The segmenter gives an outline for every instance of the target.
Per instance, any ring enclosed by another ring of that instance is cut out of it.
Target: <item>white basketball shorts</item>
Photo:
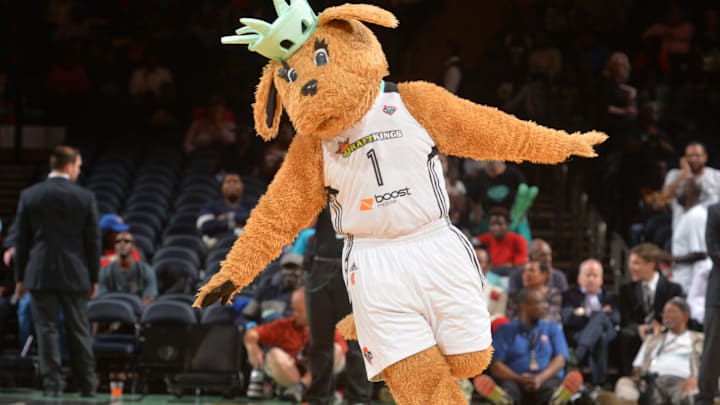
[[[486,349],[491,345],[490,319],[485,300],[484,279],[471,244],[460,231],[443,219],[428,224],[411,234],[391,239],[346,237],[343,255],[343,273],[351,302],[360,345],[364,356],[368,379],[377,381],[386,367],[436,344],[445,355],[469,353]]]

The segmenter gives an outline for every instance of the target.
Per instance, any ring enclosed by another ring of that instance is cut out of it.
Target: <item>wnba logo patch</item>
[[[372,364],[372,361],[374,357],[372,353],[367,347],[363,347],[362,351],[364,356],[369,364]]]
[[[395,113],[397,109],[397,107],[390,105],[383,105],[382,111],[386,114],[389,115],[391,115]]]

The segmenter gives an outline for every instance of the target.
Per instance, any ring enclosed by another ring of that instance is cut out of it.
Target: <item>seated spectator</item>
[[[521,171],[513,165],[509,165],[502,161],[489,160],[482,170],[478,171],[472,179],[466,183],[469,198],[476,207],[473,214],[472,223],[472,234],[486,233],[489,229],[489,212],[496,207],[504,207],[510,213],[516,203],[518,188],[521,184],[525,183],[525,179]],[[526,243],[531,239],[529,225],[525,217],[517,225],[517,229],[510,229],[526,238]],[[510,218],[507,223],[511,225],[516,218]]]
[[[619,338],[620,364],[621,375],[629,375],[631,371],[631,360],[644,340],[649,335],[659,333],[662,327],[662,314],[665,303],[671,298],[677,296],[682,296],[682,287],[668,280],[657,270],[662,252],[657,246],[649,243],[644,243],[631,248],[629,256],[629,265],[632,281],[621,286],[619,297],[619,307],[621,315],[621,329]]]
[[[543,261],[547,263],[550,269],[550,276],[548,280],[548,286],[556,288],[564,293],[568,288],[568,284],[566,276],[562,270],[554,268],[552,262],[553,256],[553,252],[549,243],[542,239],[536,238],[531,241],[528,252],[530,260]],[[522,280],[523,270],[519,269],[510,274],[509,287],[509,292],[512,293],[516,292],[523,288]]]
[[[310,383],[312,378],[308,362],[307,351],[309,340],[309,331],[305,303],[305,291],[303,287],[294,291],[292,295],[292,316],[250,329],[245,333],[244,340],[249,362],[254,368],[248,390],[247,397],[252,398],[262,397],[262,389],[255,384],[262,381],[262,372],[266,373],[279,386],[285,388],[281,396],[283,399],[301,402],[306,388]],[[333,370],[335,374],[341,372],[344,367],[347,344],[336,330],[335,332],[334,357]]]
[[[531,289],[523,289],[517,294],[520,305],[520,317],[497,329],[493,338],[495,351],[493,361],[489,369],[497,382],[497,386],[489,376],[483,374],[475,378],[474,384],[480,393],[495,404],[564,404],[582,385],[582,376],[577,370],[566,375],[564,370],[568,356],[568,347],[560,324],[542,320],[547,308],[546,300],[540,291]]]
[[[115,249],[116,247],[116,239],[119,232],[128,232],[130,229],[129,225],[125,224],[120,216],[116,214],[105,214],[100,218],[99,223],[101,234],[102,247],[103,251],[100,262],[100,267],[106,266],[117,258]],[[132,256],[134,260],[139,261],[142,259],[138,251],[133,244],[134,250],[133,248]]]
[[[24,348],[26,344],[33,342],[29,338],[34,335],[34,325],[31,308],[31,291],[25,291],[25,293],[19,296],[15,292],[8,302],[17,306],[16,312],[18,324],[18,334],[20,347]],[[18,233],[17,222],[13,222],[2,245],[3,253],[3,262],[9,269],[13,269]],[[63,361],[69,358],[65,339],[64,316],[62,309],[59,309],[59,330],[61,353]]]
[[[699,203],[706,207],[716,202],[720,199],[720,170],[706,166],[708,159],[707,149],[704,144],[697,142],[689,142],[685,149],[685,154],[679,161],[680,169],[672,169],[667,173],[663,189],[663,197],[671,201],[672,211],[672,229],[676,229],[678,223],[684,212],[683,206],[680,201],[685,192],[688,181],[694,181],[701,186],[703,190],[699,199]]]
[[[608,344],[616,338],[620,320],[620,314],[613,294],[603,289],[603,266],[597,259],[587,259],[580,264],[577,282],[577,287],[571,288],[563,294],[562,320],[564,331],[574,351],[578,364],[588,363],[592,377],[592,384],[599,388],[606,382],[608,369]]]
[[[208,146],[223,144],[233,144],[235,141],[235,130],[236,126],[235,119],[231,111],[225,108],[225,101],[220,95],[214,94],[209,99],[206,107],[199,108],[194,112],[193,120],[186,134],[183,146],[184,151],[189,154],[195,150]]]
[[[161,66],[157,57],[153,54],[149,53],[144,56],[143,64],[134,69],[131,75],[129,83],[129,92],[132,97],[140,101],[147,102],[153,100],[160,95],[163,84],[174,82],[172,73],[168,68]]]
[[[491,263],[491,267],[516,266],[523,264],[527,261],[527,243],[523,237],[518,234],[508,230],[510,219],[509,211],[503,207],[497,207],[490,210],[488,217],[490,231],[478,236],[477,240],[488,248]]]
[[[703,333],[688,330],[689,308],[685,300],[680,297],[673,297],[665,304],[662,317],[665,331],[649,336],[640,349],[634,359],[632,377],[621,377],[616,384],[616,395],[625,400],[634,401],[640,399],[640,403],[657,404],[693,404],[693,395],[698,392],[697,378],[704,340]]]
[[[214,244],[216,240],[221,238],[240,234],[250,213],[256,202],[253,198],[244,198],[244,184],[239,174],[232,172],[226,172],[223,177],[221,191],[223,197],[222,200],[211,201],[207,203],[202,207],[196,223],[196,225],[206,243],[210,247]]]
[[[0,298],[0,304],[6,306],[0,309],[6,311],[5,316],[9,316],[10,305],[17,305],[16,312],[18,327],[18,339],[21,350],[31,347],[32,337],[36,338],[35,333],[35,327],[31,307],[31,291],[25,291],[23,295],[19,295],[15,291],[12,296],[4,302],[1,301],[4,296]],[[13,269],[15,257],[18,233],[17,220],[10,227],[2,245],[3,257],[3,264],[9,269]],[[66,336],[64,324],[64,312],[59,308],[58,321],[58,328],[61,357],[63,361],[69,360],[69,353],[66,342]],[[14,280],[14,276],[10,275],[10,279]],[[13,290],[16,286],[12,285]]]
[[[474,240],[474,250],[481,268],[485,276],[487,283],[485,290],[487,304],[490,315],[493,320],[499,317],[505,317],[508,299],[507,287],[508,283],[508,277],[494,272],[489,267],[489,255],[485,246]]]
[[[472,239],[473,247],[480,266],[483,272],[488,273],[491,267],[490,264],[490,257],[486,246],[478,241],[477,239]]]
[[[115,241],[117,259],[108,264],[100,269],[98,281],[98,296],[108,292],[125,292],[137,295],[142,299],[144,304],[146,305],[157,297],[158,293],[156,277],[155,273],[149,265],[142,261],[135,260],[133,257],[133,251],[135,250],[134,239],[131,233],[127,232],[121,232],[117,234]]]
[[[524,266],[522,279],[524,288],[539,291],[545,299],[547,306],[547,310],[542,319],[549,322],[560,322],[562,318],[561,316],[562,304],[562,294],[558,288],[548,286],[548,281],[550,272],[550,268],[546,262],[536,261],[531,260]],[[515,319],[520,315],[521,303],[518,299],[519,293],[511,293],[508,303],[507,312],[508,318]]]
[[[291,294],[304,283],[302,268],[303,256],[295,253],[285,253],[279,261],[280,270],[274,272],[269,266],[270,274],[265,275],[250,301],[242,310],[242,316],[245,320],[249,320],[260,323],[265,323],[289,316],[291,300]]]

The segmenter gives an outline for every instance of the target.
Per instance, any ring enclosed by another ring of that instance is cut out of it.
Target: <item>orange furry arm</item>
[[[324,188],[322,155],[320,141],[312,136],[298,134],[292,142],[285,160],[268,189],[252,212],[242,233],[237,240],[221,265],[221,269],[198,293],[194,306],[210,305],[202,299],[208,294],[230,280],[235,287],[232,293],[237,292],[250,283],[273,259],[277,258],[283,246],[291,242],[302,228],[306,226],[314,219],[325,204],[326,193]]]
[[[406,82],[398,85],[403,102],[414,117],[429,132],[441,153],[480,160],[487,159],[514,161],[528,161],[538,163],[556,163],[564,161],[571,155],[590,157],[597,156],[592,146],[604,142],[608,135],[594,131],[582,134],[577,133],[570,135],[566,131],[552,129],[519,119],[492,107],[480,105],[453,95],[437,85],[425,82]]]

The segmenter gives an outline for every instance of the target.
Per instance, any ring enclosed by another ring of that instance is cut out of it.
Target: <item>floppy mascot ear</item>
[[[282,111],[282,106],[280,97],[273,83],[273,73],[275,69],[275,62],[271,61],[263,68],[263,73],[257,86],[255,96],[255,102],[253,105],[253,113],[256,132],[266,141],[270,141],[277,135]]]
[[[327,24],[333,20],[357,20],[389,28],[396,28],[398,24],[397,18],[390,12],[374,5],[362,4],[345,4],[340,6],[330,7],[321,12],[318,18],[318,24],[322,26]]]

